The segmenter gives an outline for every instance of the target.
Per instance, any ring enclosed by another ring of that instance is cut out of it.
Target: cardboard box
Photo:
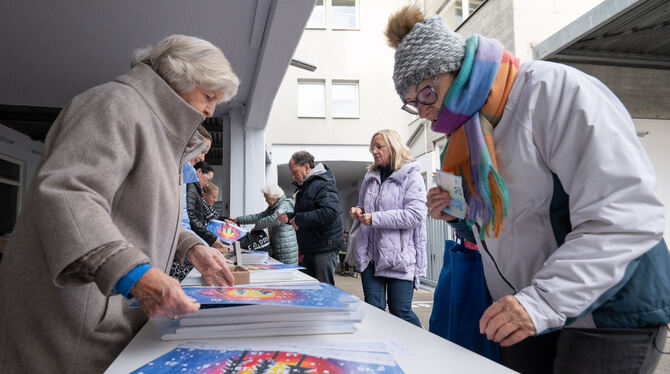
[[[233,275],[235,283],[235,285],[242,284],[249,284],[250,282],[250,272],[242,267],[241,266],[233,265],[228,265],[228,267],[231,271]]]

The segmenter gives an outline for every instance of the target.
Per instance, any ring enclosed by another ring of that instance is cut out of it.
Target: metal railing
[[[453,230],[446,221],[436,220],[428,216],[426,221],[427,239],[426,247],[427,257],[427,272],[425,278],[420,278],[421,284],[434,288],[437,284],[443,264],[444,244],[446,239],[455,240],[455,234]]]

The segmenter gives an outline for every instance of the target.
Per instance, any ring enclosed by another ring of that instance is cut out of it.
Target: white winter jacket
[[[566,65],[537,61],[522,64],[501,119],[494,131],[494,142],[498,166],[509,191],[509,209],[500,237],[487,237],[485,243],[502,274],[519,293],[515,295],[532,319],[539,334],[578,321],[572,326],[589,327],[634,327],[668,322],[670,312],[669,256],[661,239],[664,226],[664,209],[656,194],[656,177],[651,164],[637,137],[631,117],[616,96],[596,79]],[[514,293],[497,272],[492,259],[482,250],[487,285],[494,300]],[[566,213],[562,227],[551,219],[550,210],[559,211],[562,205]],[[567,195],[561,203],[561,186]],[[637,295],[646,292],[660,295]]]

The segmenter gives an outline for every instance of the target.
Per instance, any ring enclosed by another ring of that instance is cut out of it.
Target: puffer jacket
[[[343,229],[339,199],[335,177],[332,171],[320,162],[310,172],[301,185],[293,184],[298,187],[295,197],[295,223],[299,228],[296,234],[301,252],[306,255],[340,250],[344,246]]]
[[[360,189],[358,207],[363,209],[365,213],[372,213],[372,226],[361,225],[355,240],[355,261],[357,271],[362,272],[373,260],[375,268],[375,276],[415,281],[415,287],[419,286],[419,277],[426,275],[426,191],[419,164],[411,161],[392,173],[382,184],[378,169],[369,170],[366,174]]]
[[[298,264],[298,244],[295,232],[291,224],[283,224],[277,220],[277,217],[285,213],[294,213],[294,201],[284,196],[283,196],[276,201],[274,205],[270,206],[264,211],[260,213],[238,217],[238,224],[255,224],[255,228],[259,230],[269,228],[270,243],[272,247],[272,257],[281,262],[287,264]]]

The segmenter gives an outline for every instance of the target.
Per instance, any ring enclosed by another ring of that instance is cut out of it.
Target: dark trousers
[[[501,347],[501,356],[502,364],[520,373],[593,374],[603,373],[614,374],[652,374],[659,361],[665,342],[667,329],[663,326],[640,328],[601,328],[597,329],[577,328],[568,328],[541,335],[528,338],[510,347]]]
[[[365,302],[382,310],[386,310],[387,299],[388,300],[389,312],[398,317],[417,326],[421,327],[421,323],[416,315],[412,310],[412,303],[414,288],[414,281],[401,280],[392,278],[378,277],[374,276],[374,266],[372,261],[361,274],[362,283],[364,294]]]
[[[303,272],[322,282],[334,285],[334,276],[336,265],[338,261],[338,251],[327,252],[312,254],[305,254],[300,265],[304,267]]]

